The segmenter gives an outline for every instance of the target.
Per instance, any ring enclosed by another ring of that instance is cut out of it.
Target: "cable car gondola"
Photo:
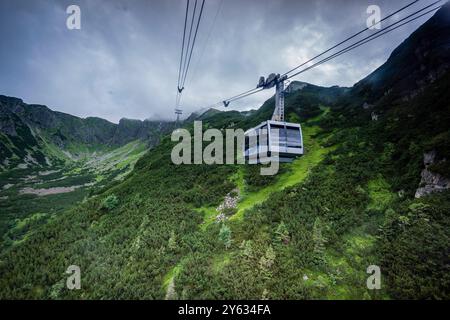
[[[274,155],[279,157],[279,162],[291,162],[296,158],[304,154],[301,124],[284,122],[284,83],[286,76],[280,77],[280,75],[271,74],[265,79],[261,77],[256,88],[262,88],[267,89],[276,86],[275,105],[275,109],[271,120],[264,121],[259,125],[245,132],[245,137],[244,156],[248,163],[260,163],[265,161]]]
[[[253,128],[245,132],[245,147],[244,156],[250,163],[254,162],[259,163],[268,157],[270,157],[275,154],[278,154],[279,162],[292,162],[294,158],[303,155],[303,138],[300,124],[268,120]]]

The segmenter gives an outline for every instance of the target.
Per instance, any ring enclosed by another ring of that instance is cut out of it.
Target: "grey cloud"
[[[98,116],[117,122],[121,117],[174,119],[173,113],[184,15],[185,1],[177,0],[121,0],[84,0],[80,1],[42,0],[1,0],[0,5],[0,36],[2,40],[0,51],[0,93],[20,97],[30,103],[45,104],[54,109],[80,116]],[[207,0],[182,104],[186,114],[253,87],[259,76],[274,72],[284,72],[353,33],[365,27],[366,9],[369,4],[378,4],[385,15],[410,1],[362,1],[226,0]],[[424,17],[418,21],[320,67],[304,74],[298,80],[329,86],[333,85],[350,86],[383,63],[395,47],[429,17]],[[82,29],[78,31],[67,30],[65,8],[71,4],[78,4],[82,11]],[[266,92],[238,102],[232,108],[241,109],[256,107],[274,93]],[[213,26],[213,20],[222,1],[222,8]]]

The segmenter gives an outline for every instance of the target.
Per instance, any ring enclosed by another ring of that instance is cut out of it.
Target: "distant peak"
[[[0,103],[4,104],[7,106],[14,106],[19,104],[23,104],[24,103],[23,100],[15,97],[6,96],[4,95],[0,95]]]
[[[138,123],[142,122],[142,121],[138,119],[122,118],[119,120],[119,124],[124,123]]]

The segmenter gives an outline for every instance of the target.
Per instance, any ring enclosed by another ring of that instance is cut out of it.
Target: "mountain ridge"
[[[386,62],[366,77],[358,82],[351,88],[352,92],[357,93],[362,96],[370,103],[374,100],[382,98],[383,96],[392,95],[401,99],[407,100],[418,93],[422,88],[431,83],[446,73],[450,67],[450,44],[448,40],[448,31],[450,28],[450,4],[447,2],[444,6],[433,15],[426,23],[422,25],[398,46],[393,51]],[[405,91],[409,91],[407,95]]]
[[[36,161],[27,162],[43,165],[48,164],[50,157],[54,160],[62,160],[58,155],[52,154],[45,149],[45,145],[50,144],[54,146],[67,154],[72,154],[76,157],[87,155],[101,145],[107,149],[121,147],[134,140],[146,141],[149,148],[157,144],[161,136],[170,131],[173,126],[173,122],[147,120],[121,119],[117,125],[99,117],[80,118],[66,113],[52,110],[45,105],[25,104],[22,99],[0,95],[0,133],[3,137],[0,141],[2,148],[0,155],[0,165],[7,167],[15,166],[26,161],[27,157]],[[19,127],[27,138],[24,140],[16,134]],[[80,145],[83,150],[77,150]]]

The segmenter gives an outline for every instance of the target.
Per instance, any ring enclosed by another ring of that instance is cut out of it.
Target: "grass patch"
[[[174,267],[164,276],[163,283],[163,287],[164,291],[166,291],[171,281],[176,278],[181,271],[182,271],[182,267],[181,262]]]
[[[270,195],[275,192],[281,191],[286,188],[295,185],[304,181],[312,169],[323,160],[326,154],[334,149],[333,147],[326,148],[320,145],[320,141],[315,136],[320,132],[320,128],[317,126],[310,126],[306,125],[302,128],[305,146],[305,154],[301,157],[293,161],[289,166],[288,172],[282,174],[276,179],[275,183],[263,188],[256,192],[242,192],[242,199],[239,203],[237,213],[230,218],[233,220],[242,220],[245,210],[249,209],[267,200]]]
[[[380,211],[378,212],[384,211],[394,198],[394,194],[390,190],[390,186],[388,182],[380,175],[379,175],[374,179],[368,182],[368,189],[370,200],[370,202],[367,209],[373,211]]]
[[[225,266],[229,264],[231,261],[231,254],[227,252],[220,255],[213,257],[211,263],[211,269],[214,274],[217,274],[221,272]]]

